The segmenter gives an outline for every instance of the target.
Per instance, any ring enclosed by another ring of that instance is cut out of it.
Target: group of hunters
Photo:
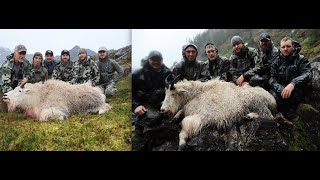
[[[177,63],[170,69],[163,63],[163,58],[161,52],[157,51],[151,51],[142,65],[142,68],[133,72],[132,77],[133,88],[132,93],[132,111],[136,117],[135,128],[135,134],[138,136],[143,136],[148,120],[157,118],[148,117],[148,114],[156,114],[161,115],[160,111],[161,103],[164,99],[165,95],[165,78],[171,73],[180,80],[198,80],[203,82],[208,80],[215,79],[234,83],[239,86],[247,84],[254,86],[260,86],[272,94],[276,100],[278,110],[284,117],[290,121],[295,117],[295,112],[299,104],[307,98],[308,94],[309,83],[312,79],[311,66],[309,60],[304,55],[300,54],[301,46],[298,42],[289,37],[285,37],[281,39],[279,49],[275,47],[269,34],[263,32],[259,38],[259,48],[248,47],[240,36],[235,36],[231,38],[232,54],[230,58],[219,56],[218,49],[213,43],[207,43],[204,48],[208,59],[205,62],[197,60],[199,50],[195,44],[188,43],[182,47],[182,53],[183,59]],[[154,113],[147,112],[152,110]]]
[[[31,63],[26,59],[27,49],[24,45],[20,44],[15,47],[15,48],[13,53],[7,56],[5,61],[0,68],[0,92],[1,96],[5,93],[9,92],[22,83],[28,82],[29,83],[34,83],[43,82],[49,79],[61,80],[73,84],[79,84],[88,82],[92,84],[92,86],[98,86],[102,88],[104,93],[107,97],[113,96],[117,90],[116,86],[119,80],[124,74],[123,68],[114,60],[109,58],[107,48],[102,46],[98,50],[98,56],[99,60],[95,61],[92,57],[87,54],[87,50],[84,48],[80,48],[78,52],[78,60],[74,62],[70,60],[70,53],[67,49],[61,51],[61,57],[60,61],[54,60],[54,52],[48,49],[45,53],[45,59],[43,59],[43,55],[39,52],[34,53]]]

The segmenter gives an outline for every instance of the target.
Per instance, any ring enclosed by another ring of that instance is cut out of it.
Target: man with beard
[[[210,73],[211,79],[218,78],[221,80],[228,81],[229,77],[230,61],[225,57],[221,57],[219,56],[217,47],[212,43],[207,43],[205,46],[205,52],[208,58],[208,59],[205,63]]]
[[[233,53],[230,58],[231,64],[230,71],[231,77],[233,82],[239,86],[241,86],[250,82],[250,77],[244,76],[244,74],[255,66],[255,63],[258,59],[258,54],[256,49],[249,47],[246,46],[240,36],[233,36],[231,40],[231,44],[233,48]]]
[[[299,46],[295,47],[295,42],[292,38],[284,37],[280,42],[280,55],[276,58],[274,62],[271,66],[271,77],[269,81],[271,88],[271,94],[276,98],[278,111],[282,113],[285,117],[291,120],[296,116],[295,112],[299,104],[303,101],[306,96],[310,95],[310,93],[306,93],[308,87],[307,85],[312,78],[311,66],[309,60],[299,53]]]
[[[191,43],[187,43],[189,44],[184,45],[182,50],[183,60],[178,63],[173,67],[172,71],[175,76],[176,76],[180,75],[178,79],[181,80],[185,79],[189,80],[193,80],[206,81],[210,79],[211,79],[210,74],[205,63],[197,61],[196,59],[198,54],[198,51],[197,46]]]
[[[171,72],[170,69],[166,67],[163,63],[163,59],[162,54],[158,51],[151,51],[148,56],[147,60],[141,69],[134,71],[132,75],[132,110],[137,119],[134,123],[135,127],[135,135],[133,141],[133,150],[150,150],[150,138],[146,137],[146,129],[160,124],[163,118],[162,114],[160,112],[160,108],[165,97],[165,78],[172,73]]]
[[[69,51],[65,49],[61,53],[61,61],[56,65],[54,70],[53,72],[52,79],[62,80],[63,81],[68,82],[72,84],[76,82],[76,76],[73,63],[70,59],[70,55]]]
[[[270,90],[270,86],[269,86],[268,82],[270,78],[270,69],[271,65],[279,54],[278,50],[274,45],[269,34],[265,33],[260,34],[259,42],[258,55],[259,57],[255,63],[255,67],[246,72],[242,75],[241,79],[250,79],[250,85],[253,86],[259,86],[263,88],[268,91]]]

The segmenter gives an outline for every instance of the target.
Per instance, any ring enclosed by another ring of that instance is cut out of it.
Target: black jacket
[[[134,111],[139,105],[143,105],[145,106],[146,104],[160,110],[161,104],[165,97],[165,78],[172,72],[164,64],[159,72],[157,72],[146,62],[143,67],[143,68],[137,70],[133,72],[132,77],[132,111]]]
[[[301,88],[308,83],[312,79],[311,66],[309,60],[302,55],[298,54],[296,54],[286,59],[280,56],[277,57],[275,61],[271,66],[271,77],[269,81],[269,85],[270,83],[272,90],[276,93],[280,95],[285,86],[286,86],[290,83],[293,83],[295,86],[295,90]]]
[[[174,75],[175,76],[180,75],[179,78],[179,80],[187,79],[188,80],[197,80],[204,81],[209,80],[211,79],[210,74],[207,67],[205,63],[197,61],[198,60],[193,61],[189,61],[184,59],[178,63],[173,67],[172,72]]]
[[[220,80],[229,81],[230,79],[230,72],[229,74],[230,67],[230,63],[229,59],[228,59],[224,57],[217,56],[215,60],[212,61],[208,60],[205,63],[207,67],[209,72],[212,79],[218,77],[219,75],[220,79],[219,77]]]

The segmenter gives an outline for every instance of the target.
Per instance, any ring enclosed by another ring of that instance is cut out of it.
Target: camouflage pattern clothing
[[[99,59],[99,61],[97,63],[100,73],[100,78],[99,83],[101,87],[102,89],[103,87],[104,92],[107,97],[112,96],[114,95],[117,90],[117,88],[116,87],[118,82],[122,77],[124,73],[123,68],[115,61],[107,57],[104,59]]]
[[[210,72],[211,79],[214,79],[218,77],[221,80],[228,81],[230,78],[229,72],[230,68],[230,63],[229,59],[225,57],[220,57],[218,54],[215,60],[210,60],[208,59],[205,63],[207,67],[209,72]]]
[[[95,86],[99,84],[100,77],[100,73],[97,65],[93,59],[89,56],[87,56],[87,58],[84,62],[80,60],[76,61],[74,67],[76,75],[76,83],[80,83],[81,84],[89,81],[90,80],[93,86]]]
[[[272,43],[270,50],[265,53],[263,53],[259,48],[258,51],[258,57],[256,62],[255,63],[255,67],[244,73],[243,75],[245,79],[250,79],[254,76],[261,78],[262,78],[260,83],[254,83],[254,86],[257,85],[262,87],[268,91],[270,90],[270,87],[268,83],[270,76],[271,65],[279,55],[279,51]]]
[[[286,113],[290,111],[295,111],[300,102],[302,102],[305,97],[311,93],[305,93],[308,89],[307,84],[311,81],[312,77],[311,66],[309,60],[302,55],[298,54],[295,54],[289,58],[285,58],[280,55],[276,58],[274,63],[271,66],[271,77],[269,83],[271,86],[271,93],[275,98],[277,100],[278,110],[283,113],[283,115],[288,117]],[[289,83],[294,83],[294,89],[289,99],[284,99],[281,97],[281,93],[283,90]]]
[[[52,77],[53,72],[55,67],[57,64],[58,63],[54,60],[53,60],[50,62],[49,62],[45,59],[43,62],[43,66],[47,69],[48,73],[48,79],[51,79]]]
[[[246,72],[251,69],[254,68],[256,60],[257,62],[258,60],[258,53],[256,49],[250,47],[246,47],[246,45],[242,51],[241,55],[236,55],[238,54],[233,53],[230,58],[231,63],[230,66],[230,72],[232,80],[235,84],[238,78]],[[250,79],[246,79],[245,77],[245,81],[250,82]]]
[[[31,71],[30,76],[28,79],[28,82],[31,83],[36,83],[41,81],[43,82],[47,80],[48,78],[48,73],[47,69],[41,66],[39,67],[41,68],[37,69],[33,68]]]
[[[191,61],[184,59],[183,60],[174,65],[172,69],[172,74],[173,72],[174,76],[180,75],[178,79],[181,80],[185,79],[189,80],[193,80],[206,81],[211,79],[208,69],[207,65],[203,62],[201,62],[197,60]]]
[[[30,63],[26,58],[21,64],[17,65],[14,62],[13,54],[12,54],[8,56],[7,55],[7,60],[1,65],[0,72],[0,85],[2,93],[5,93],[10,91],[17,87],[20,82],[23,78],[25,78],[29,79],[30,73],[32,68]]]
[[[71,61],[70,61],[66,64],[64,64],[61,60],[56,66],[53,72],[52,79],[54,79],[61,80],[66,82],[75,83],[76,81],[75,76],[76,78],[76,75],[74,69],[74,63]]]

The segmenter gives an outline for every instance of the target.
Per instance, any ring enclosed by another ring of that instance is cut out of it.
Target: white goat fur
[[[167,89],[165,99],[161,108],[165,113],[169,112],[174,115],[177,114],[175,118],[181,114],[185,116],[182,122],[182,129],[179,135],[179,146],[185,145],[187,138],[197,135],[203,126],[214,125],[220,128],[224,128],[229,127],[246,116],[252,118],[262,118],[270,120],[273,120],[275,113],[277,112],[276,107],[276,102],[273,96],[262,88],[258,87],[252,87],[248,85],[241,87],[239,87],[231,83],[214,80],[205,82],[195,81],[188,81],[184,80],[177,83],[174,90]]]
[[[30,116],[36,119],[43,121],[51,119],[65,119],[72,114],[83,113],[85,114],[90,112],[97,113],[101,114],[106,112],[112,108],[110,104],[105,103],[106,98],[102,91],[99,87],[92,87],[89,83],[74,85],[72,85],[69,83],[58,80],[49,80],[44,82],[44,84],[40,83],[33,84],[27,83],[24,88],[17,87],[13,90],[5,94],[6,99],[4,100],[7,104],[9,111],[13,111],[18,108],[23,110],[27,116]]]

